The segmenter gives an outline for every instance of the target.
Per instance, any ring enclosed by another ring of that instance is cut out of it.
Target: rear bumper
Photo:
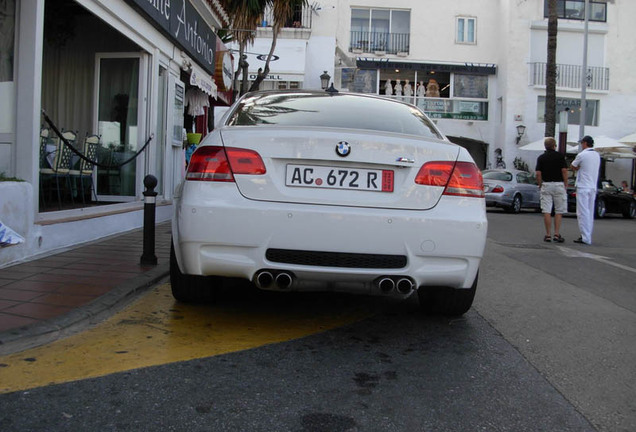
[[[294,288],[301,290],[331,290],[371,292],[375,281],[382,276],[407,276],[413,279],[417,287],[424,285],[470,288],[476,275],[484,250],[487,232],[487,224],[484,201],[472,198],[443,197],[434,209],[423,211],[380,209],[264,202],[245,199],[237,195],[235,185],[220,185],[211,199],[202,199],[200,194],[191,194],[198,199],[180,198],[174,207],[173,232],[177,260],[182,272],[193,275],[214,275],[243,278],[252,280],[257,271],[264,269],[291,271],[297,279]],[[267,260],[266,255],[268,249],[276,249],[363,254],[401,255],[406,257],[406,264],[400,268],[365,268],[283,263]]]

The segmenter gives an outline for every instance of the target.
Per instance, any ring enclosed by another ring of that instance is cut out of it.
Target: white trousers
[[[592,244],[592,235],[594,219],[594,214],[596,194],[596,190],[587,188],[576,188],[576,209],[578,224],[583,242],[588,244]]]

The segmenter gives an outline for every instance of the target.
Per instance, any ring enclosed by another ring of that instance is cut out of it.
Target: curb
[[[51,319],[45,322],[11,329],[0,333],[0,356],[7,355],[44,345],[74,334],[103,321],[126,306],[140,295],[169,275],[169,264],[159,264],[153,269],[147,271],[119,285],[112,290],[87,304],[68,313]]]

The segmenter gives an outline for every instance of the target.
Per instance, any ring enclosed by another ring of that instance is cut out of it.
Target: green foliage
[[[0,172],[0,182],[24,182],[24,180],[14,177],[7,177],[4,172]]]

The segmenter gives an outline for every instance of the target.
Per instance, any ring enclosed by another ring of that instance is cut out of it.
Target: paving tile
[[[49,293],[41,296],[33,300],[32,299],[32,303],[43,304],[49,306],[59,306],[76,307],[81,306],[95,299],[97,296],[78,295],[74,295],[55,293]]]
[[[1,287],[10,283],[12,283],[16,281],[13,279],[6,279],[1,277],[1,272],[0,275],[0,287]]]
[[[34,275],[39,273],[28,269],[21,270],[18,266],[14,266],[0,270],[0,277],[3,279],[8,279],[17,280]]]
[[[20,302],[8,300],[0,300],[0,310],[2,310],[16,305],[20,303]]]
[[[114,288],[113,287],[112,284],[105,284],[101,286],[95,285],[91,285],[71,284],[57,290],[56,293],[60,294],[79,295],[83,295],[96,297],[105,294]]]
[[[5,300],[10,300],[27,302],[43,294],[42,293],[33,291],[17,290],[12,290],[4,288],[0,288],[0,299]]]
[[[53,292],[66,285],[62,282],[53,282],[49,280],[32,280],[26,279],[22,280],[14,281],[10,284],[4,286],[3,289],[18,290],[30,291],[43,292]]]
[[[32,324],[39,321],[31,318],[13,315],[2,313],[0,313],[0,332]]]
[[[47,320],[64,314],[69,312],[74,308],[68,307],[35,303],[25,302],[11,308],[3,310],[3,314],[11,314],[31,318],[37,320]]]

